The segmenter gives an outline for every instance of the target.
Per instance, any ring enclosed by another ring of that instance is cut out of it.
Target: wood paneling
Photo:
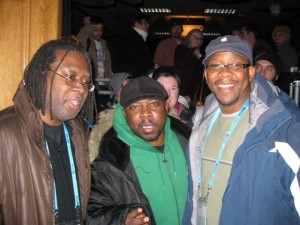
[[[52,39],[56,39],[61,37],[62,23],[62,0],[0,0],[0,84],[0,110],[12,105],[13,96],[23,76],[23,71],[36,51],[43,43]]]

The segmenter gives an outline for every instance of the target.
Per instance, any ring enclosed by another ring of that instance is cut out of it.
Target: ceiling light
[[[214,33],[210,32],[212,33],[203,33],[203,36],[213,36],[214,37],[219,36],[222,34],[220,33]]]
[[[167,8],[140,8],[140,11],[143,13],[157,13],[155,14],[160,13],[171,13],[171,9]]]
[[[154,32],[154,35],[157,36],[169,36],[170,34],[170,32]]]
[[[218,9],[214,8],[216,9],[206,9],[204,10],[204,14],[224,14],[231,15],[235,14],[236,10],[237,9]]]

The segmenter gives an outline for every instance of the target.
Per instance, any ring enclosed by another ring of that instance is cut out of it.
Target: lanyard
[[[220,161],[226,145],[229,138],[244,112],[249,108],[250,100],[249,102],[249,98],[245,103],[242,108],[238,114],[235,118],[226,134],[218,154],[214,168],[209,182],[208,189],[208,194],[210,189],[212,189],[217,171],[219,166]],[[204,149],[204,148],[206,144],[207,138],[211,131],[218,117],[221,112],[220,107],[216,110],[216,111],[211,121],[206,135],[202,146],[202,151],[200,155],[200,159],[201,161]],[[201,166],[199,166],[198,185],[198,187],[200,187],[202,183],[201,172]]]
[[[77,209],[77,211],[80,207],[80,202],[79,198],[78,185],[77,180],[75,167],[73,155],[71,145],[69,133],[65,124],[63,123],[64,132],[66,140],[68,152],[69,160],[70,164],[70,168],[72,177],[73,188],[74,194],[74,201],[75,209]],[[54,181],[54,196],[55,212],[57,215],[58,211],[58,205],[56,188],[55,179]],[[50,156],[50,154],[48,144],[46,140],[46,147],[48,155]],[[51,167],[52,169],[52,164]]]

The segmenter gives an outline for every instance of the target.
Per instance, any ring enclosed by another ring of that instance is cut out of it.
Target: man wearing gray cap
[[[133,79],[122,89],[120,102],[116,105],[113,126],[103,137],[99,149],[101,149],[98,155],[92,164],[92,184],[89,202],[87,224],[137,225],[138,224],[181,225],[187,196],[187,175],[185,154],[184,150],[191,130],[184,128],[183,123],[175,118],[168,117],[168,95],[163,86],[150,77],[139,77]]]
[[[300,195],[299,182],[300,152],[299,147],[300,111],[285,93],[278,93],[272,84],[259,75],[255,75],[255,70],[252,64],[252,49],[249,43],[237,37],[228,35],[211,41],[206,49],[206,56],[203,62],[205,66],[204,75],[212,94],[207,97],[204,107],[197,109],[194,119],[194,125],[189,145],[188,163],[190,187],[189,192],[190,198],[187,205],[184,224],[202,225],[207,224],[213,225],[220,224],[224,225],[269,224],[275,225],[290,224],[300,224]]]
[[[123,87],[127,84],[132,77],[130,74],[123,72],[119,72],[121,73],[117,73],[113,74],[110,80],[110,83],[112,88],[112,92],[111,97],[115,96],[115,102],[119,102],[120,101],[121,91]]]

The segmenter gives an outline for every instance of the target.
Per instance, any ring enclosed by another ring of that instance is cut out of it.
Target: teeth
[[[220,84],[219,87],[224,88],[228,88],[233,86],[233,84]]]
[[[147,128],[145,129],[150,128],[153,126],[143,126],[143,128]]]
[[[70,102],[74,105],[79,105],[79,102],[77,101],[72,101]]]

